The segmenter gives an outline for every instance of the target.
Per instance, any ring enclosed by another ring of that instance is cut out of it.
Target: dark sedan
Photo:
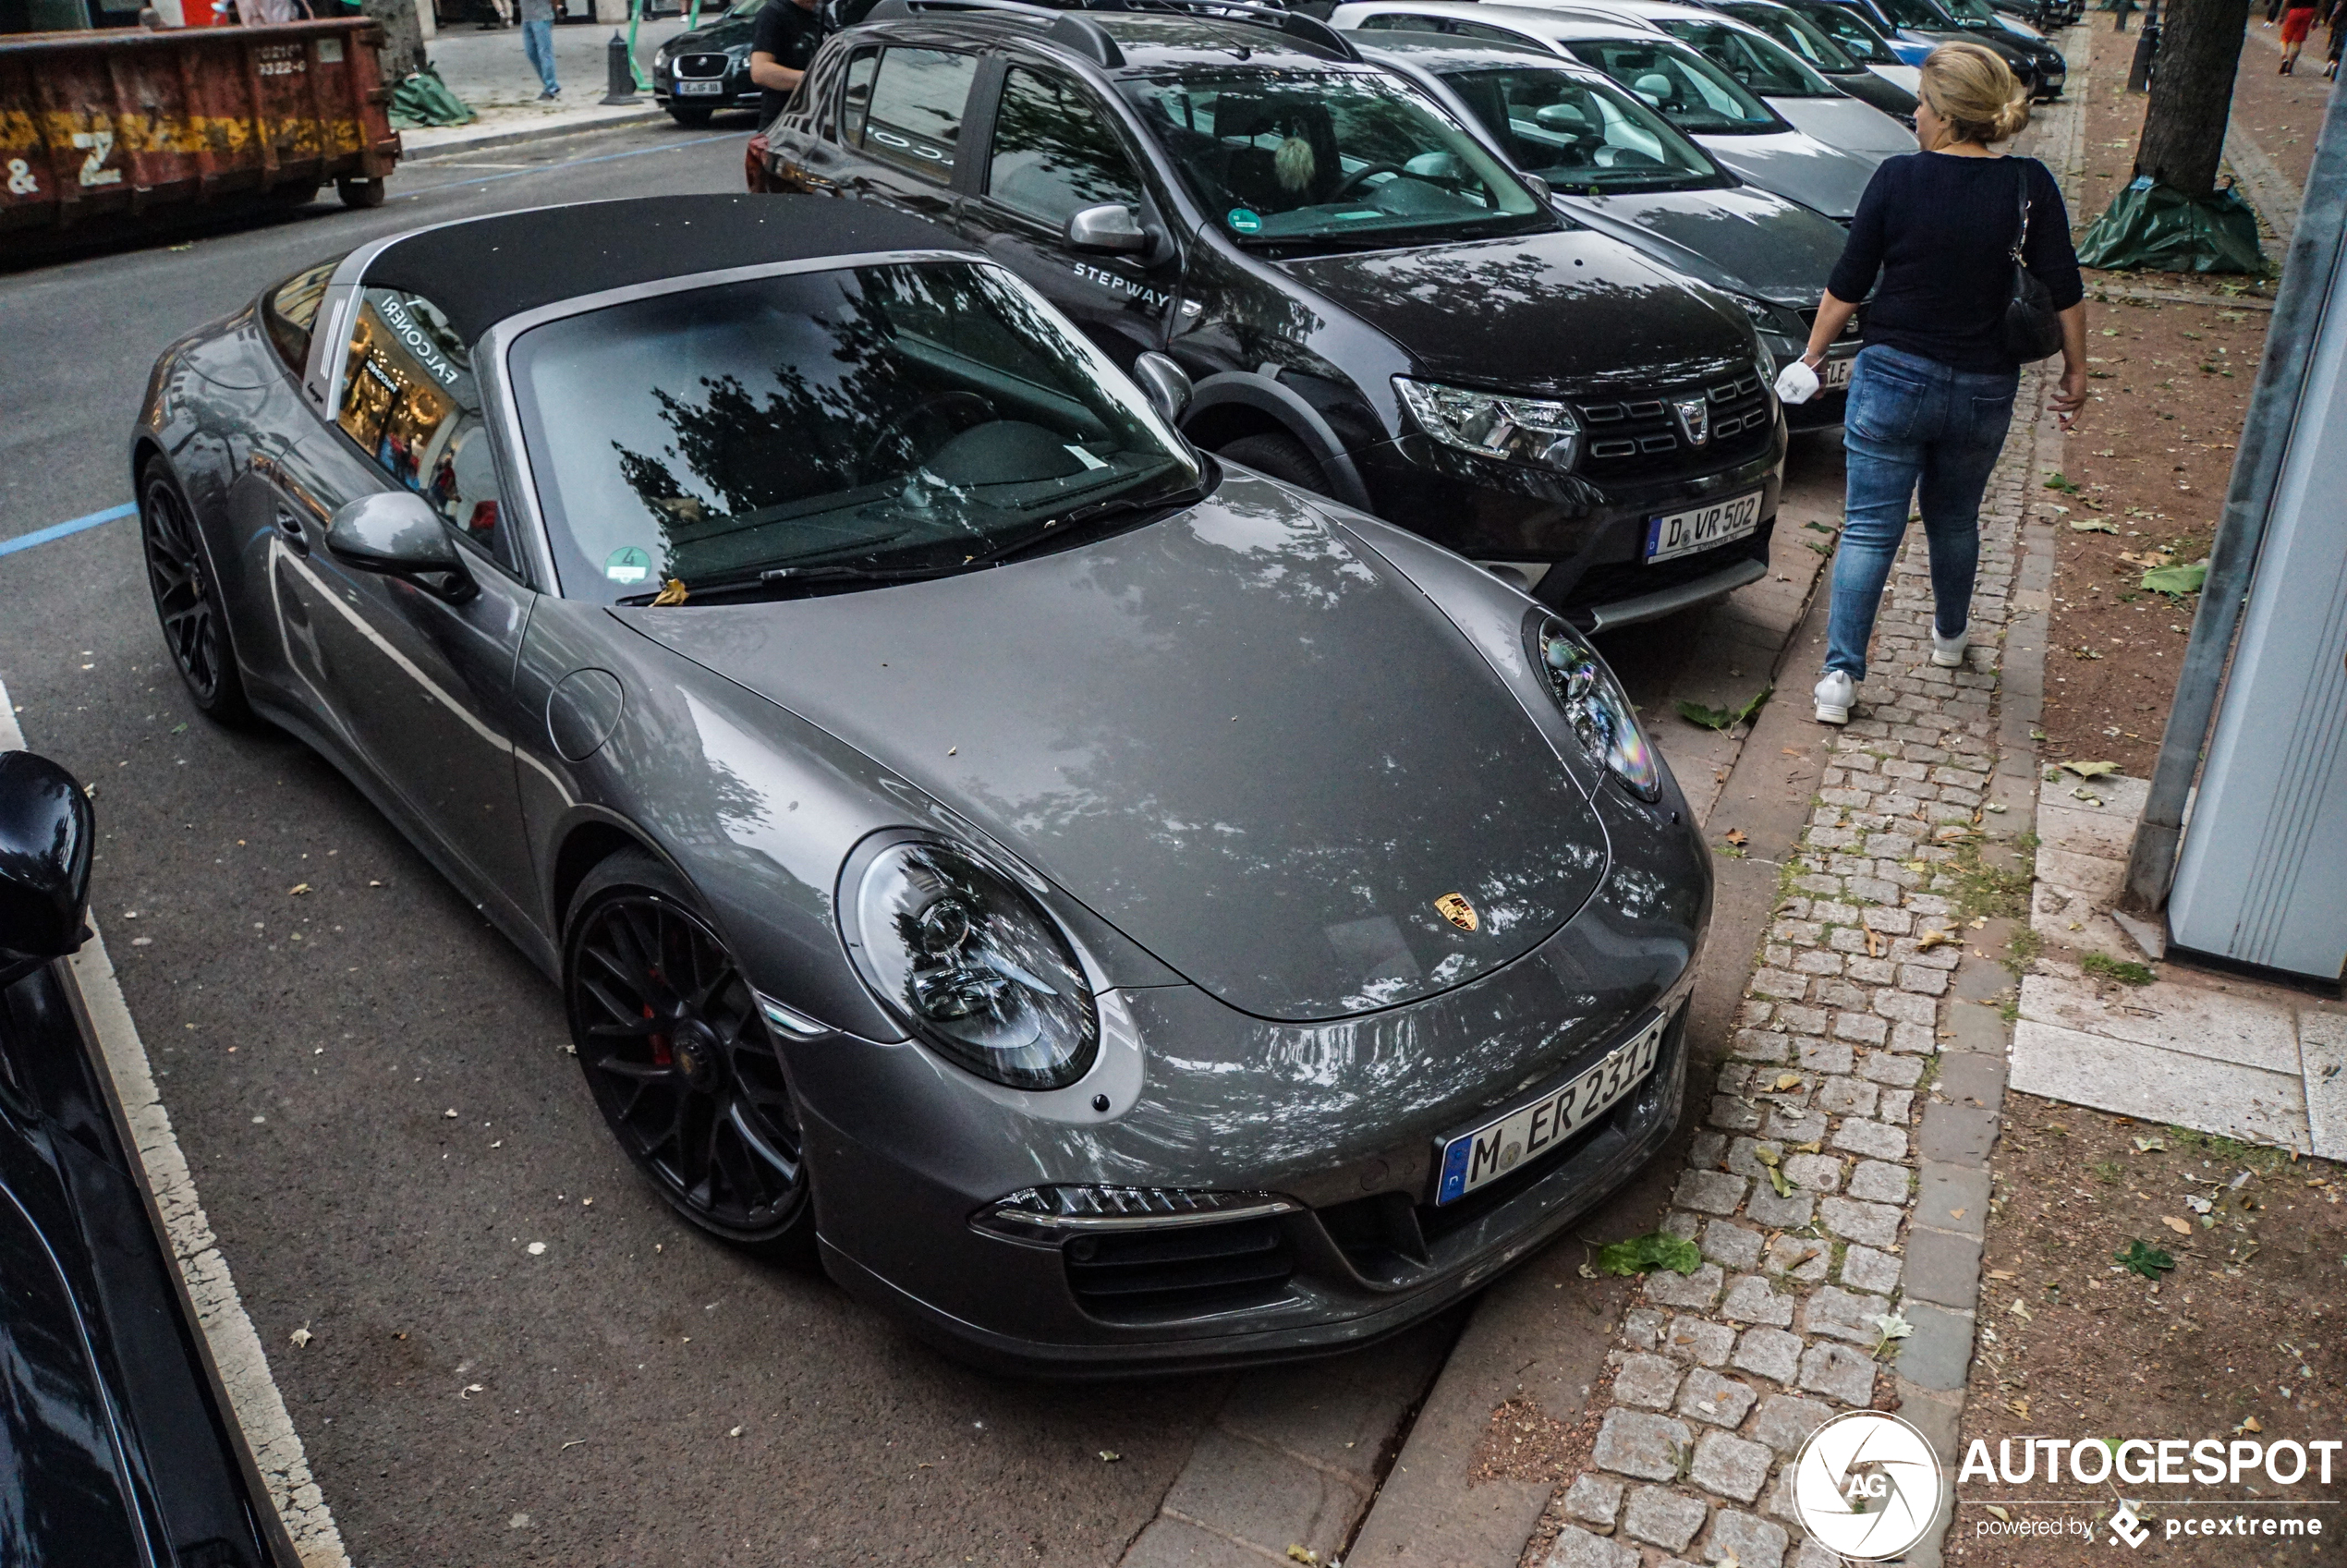
[[[89,940],[83,918],[95,833],[86,793],[54,762],[8,747],[15,725],[0,707],[0,1559],[13,1568],[296,1568],[296,1559],[222,1392],[74,980],[62,960]]]
[[[689,127],[704,126],[720,111],[758,111],[761,103],[761,90],[749,79],[749,57],[757,17],[766,0],[742,0],[715,21],[669,39],[654,53],[651,68],[653,100],[679,124]]]
[[[949,232],[869,202],[748,196],[663,198],[503,213],[389,237],[265,289],[251,308],[186,338],[158,366],[131,444],[158,612],[191,699],[218,718],[266,717],[341,767],[563,991],[585,1088],[647,1181],[687,1221],[766,1257],[801,1259],[963,1353],[1010,1366],[1096,1372],[1305,1355],[1365,1343],[1423,1320],[1561,1233],[1670,1136],[1684,1086],[1685,1010],[1711,900],[1709,862],[1686,803],[1608,669],[1560,615],[1474,565],[1391,525],[1204,456],[1175,433],[1188,381],[1153,350],[1125,371],[1019,276]]]

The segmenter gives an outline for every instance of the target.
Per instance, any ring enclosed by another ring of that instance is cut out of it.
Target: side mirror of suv
[[[1171,357],[1153,351],[1144,351],[1137,357],[1132,372],[1154,409],[1169,424],[1177,426],[1191,399],[1194,388],[1189,375]]]
[[[438,512],[420,495],[403,491],[364,496],[343,506],[333,517],[326,533],[326,549],[335,560],[355,570],[400,578],[449,602],[460,602],[479,591]]]
[[[1131,208],[1117,202],[1084,208],[1069,219],[1065,233],[1066,243],[1074,249],[1107,253],[1138,253],[1149,248],[1149,238]]]
[[[52,959],[71,954],[81,946],[94,840],[92,808],[84,790],[62,766],[29,751],[0,752],[0,988],[11,984]]]

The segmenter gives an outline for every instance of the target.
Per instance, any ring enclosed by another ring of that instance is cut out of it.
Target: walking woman
[[[1978,552],[1978,508],[2012,418],[2021,363],[2005,346],[2004,323],[2016,284],[2012,256],[2018,239],[2025,268],[2045,286],[2060,322],[2064,370],[2050,406],[2065,425],[2086,401],[2085,303],[2064,203],[2049,171],[2036,160],[2003,156],[1990,147],[2015,135],[2029,118],[2025,90],[1996,53],[1962,41],[1939,45],[1921,66],[1916,118],[1920,152],[1887,159],[1873,174],[1821,302],[1804,359],[1813,371],[1872,290],[1845,407],[1846,517],[1833,567],[1826,674],[1814,691],[1818,722],[1848,723],[1880,601],[1917,494],[1927,541],[1936,613],[1930,662],[1947,668],[1963,664]]]
[[[2312,0],[2292,0],[2283,18],[2280,37],[2284,48],[2279,74],[2292,75],[2317,14]]]

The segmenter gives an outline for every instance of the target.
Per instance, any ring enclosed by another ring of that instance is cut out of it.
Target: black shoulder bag
[[[2001,344],[2008,357],[2025,364],[2047,359],[2062,347],[2061,327],[2046,286],[2025,268],[2024,256],[2029,224],[2029,183],[2026,163],[2017,160],[2019,176],[2019,232],[2012,249],[2013,282],[2001,328]]]

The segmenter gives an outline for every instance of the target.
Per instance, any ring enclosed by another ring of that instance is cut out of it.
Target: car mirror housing
[[[327,552],[341,564],[355,570],[405,579],[441,598],[459,602],[478,590],[438,512],[420,495],[405,491],[372,494],[347,504],[334,515],[326,533]]]
[[[93,811],[85,791],[64,767],[28,751],[0,752],[0,986],[7,985],[48,961],[78,951],[87,935],[84,923],[94,841]]]
[[[1103,253],[1138,253],[1149,248],[1149,237],[1131,208],[1121,203],[1108,203],[1082,209],[1069,219],[1065,233],[1066,243],[1074,249]]]
[[[1137,357],[1132,372],[1147,396],[1154,411],[1170,425],[1178,425],[1193,396],[1193,383],[1187,373],[1171,358],[1156,351],[1145,351]]]
[[[1522,173],[1519,177],[1525,185],[1544,206],[1552,201],[1554,193],[1550,183],[1541,176]]]

